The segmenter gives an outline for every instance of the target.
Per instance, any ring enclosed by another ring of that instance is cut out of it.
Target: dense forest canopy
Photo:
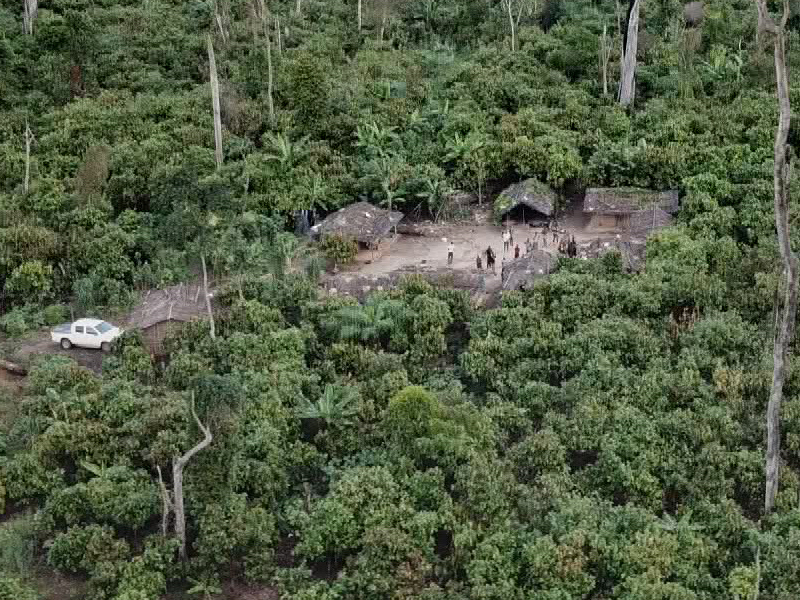
[[[190,280],[202,257],[221,286],[215,336],[200,322],[165,340],[170,361],[156,364],[134,334],[119,343],[100,377],[60,356],[35,363],[19,397],[1,390],[0,479],[0,598],[39,598],[44,572],[70,573],[79,597],[136,600],[229,593],[243,583],[284,599],[503,600],[528,598],[645,600],[792,599],[800,596],[800,382],[792,370],[784,390],[781,482],[774,513],[763,515],[765,420],[780,274],[773,211],[773,143],[778,113],[772,52],[757,31],[757,11],[752,0],[640,0],[634,100],[626,109],[617,100],[630,3],[597,0],[0,0],[0,330],[9,337],[59,318],[67,302],[85,312],[129,305],[135,291]],[[564,195],[585,186],[629,186],[681,190],[678,223],[649,239],[645,272],[625,274],[615,253],[592,261],[561,259],[557,271],[528,290],[505,293],[497,308],[475,308],[467,294],[412,278],[365,301],[320,297],[312,269],[289,268],[306,246],[292,231],[301,210],[323,214],[361,199],[419,214],[438,214],[455,190],[492,190],[533,176]],[[223,161],[216,162],[208,40],[218,71]],[[800,12],[794,3],[785,35],[790,73],[800,62]],[[792,172],[790,196],[800,188]]]

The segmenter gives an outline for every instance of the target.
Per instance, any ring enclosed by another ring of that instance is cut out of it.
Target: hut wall
[[[145,343],[151,353],[156,356],[163,356],[165,353],[163,347],[163,342],[167,334],[179,328],[183,324],[175,321],[161,321],[143,330],[142,335]]]
[[[629,215],[625,214],[615,214],[593,213],[591,216],[588,228],[597,231],[618,231],[626,230],[630,223]]]

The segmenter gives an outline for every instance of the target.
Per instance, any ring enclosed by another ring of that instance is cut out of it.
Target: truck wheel
[[[102,342],[101,345],[101,350],[104,352],[110,352],[111,350],[111,344],[108,342]]]
[[[60,340],[60,347],[66,350],[70,349],[72,346],[72,344],[70,340],[66,338],[64,338]]]

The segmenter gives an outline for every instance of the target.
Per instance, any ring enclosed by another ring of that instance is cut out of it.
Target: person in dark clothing
[[[515,247],[514,254],[514,258],[517,259],[520,257],[520,248],[518,244]]]
[[[487,266],[487,270],[491,269],[493,274],[495,274],[495,254],[490,245],[486,251]]]
[[[480,254],[477,254],[476,257],[476,266],[479,271],[483,270],[482,269],[482,259]]]

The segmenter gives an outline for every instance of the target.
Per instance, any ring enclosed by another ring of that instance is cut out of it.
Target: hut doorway
[[[550,218],[545,214],[522,203],[520,203],[506,213],[503,217],[503,223],[509,223],[523,225],[531,224],[535,226],[539,226],[549,222]]]
[[[589,228],[595,231],[620,232],[627,230],[629,223],[629,216],[626,214],[596,214],[592,216]]]

